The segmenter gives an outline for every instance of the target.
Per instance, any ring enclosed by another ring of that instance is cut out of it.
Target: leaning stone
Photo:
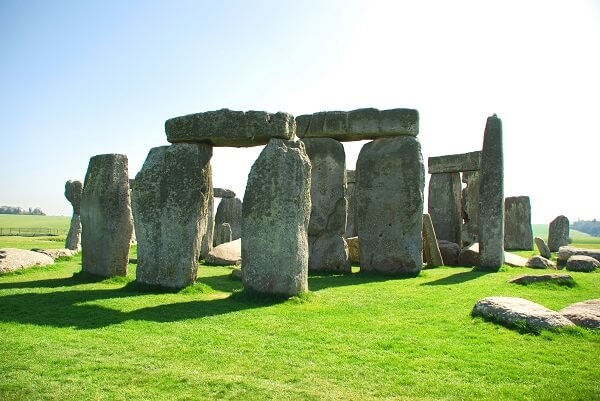
[[[245,289],[257,292],[285,296],[293,296],[308,290],[308,227],[311,207],[310,194],[310,183],[311,165],[302,142],[287,141],[279,139],[272,139],[263,150],[253,165],[249,174],[243,204],[242,238],[243,284]]]
[[[229,223],[223,223],[215,227],[214,244],[215,247],[221,244],[227,243],[233,241],[232,236],[232,232],[231,227]]]
[[[214,221],[215,226],[220,226],[224,223],[228,223],[230,226],[232,235],[231,240],[235,240],[242,237],[242,201],[238,198],[222,198],[217,209]]]
[[[195,283],[202,240],[208,217],[209,198],[212,193],[210,169],[210,159],[212,155],[212,146],[205,144],[182,143],[151,149],[142,168],[136,177],[136,188],[133,192],[133,209],[138,242],[138,263],[136,275],[137,281],[141,283],[175,289],[182,288]]]
[[[508,250],[533,250],[533,234],[531,222],[531,208],[529,196],[519,196],[517,197],[506,197],[505,202],[504,240],[504,248]]]
[[[296,126],[294,117],[287,113],[280,112],[273,114],[262,111],[234,111],[227,109],[216,110],[172,118],[166,121],[165,126],[168,141],[172,143],[183,142],[202,142],[209,143],[215,146],[244,147],[263,145],[273,138],[290,139],[294,138]]]
[[[428,212],[430,216],[438,239],[457,243],[461,243],[461,228],[462,224],[461,205],[461,178],[459,173],[443,173],[431,175],[429,183]]]
[[[509,283],[523,285],[527,285],[533,283],[548,282],[555,283],[561,285],[574,285],[574,280],[570,275],[562,274],[544,274],[542,275],[523,275],[512,279],[508,281]]]
[[[504,179],[502,125],[501,121],[495,114],[487,119],[481,156],[480,186],[479,199],[480,203],[479,222],[480,265],[483,269],[491,271],[498,271],[504,261]]]
[[[534,240],[536,246],[541,256],[547,259],[551,259],[552,256],[550,250],[543,239],[539,237],[535,237]]]
[[[411,109],[400,109],[380,110],[372,108],[364,108],[348,112],[340,111],[331,111],[315,113],[311,115],[304,115],[296,117],[298,138],[331,138],[343,141],[374,140],[386,137],[407,136],[417,136],[419,128],[419,115],[417,110]]]
[[[479,316],[497,322],[510,328],[525,326],[524,328],[529,331],[554,330],[564,327],[575,326],[572,322],[558,313],[535,303],[522,298],[508,297],[491,297],[480,300],[476,303],[472,312],[472,316]]]
[[[213,191],[214,197],[221,198],[233,198],[237,195],[232,191],[228,189],[220,188],[214,188]]]
[[[460,266],[467,267],[480,266],[479,243],[474,243],[460,250],[460,253],[458,257],[458,265]]]
[[[428,158],[428,170],[429,174],[446,173],[455,173],[469,171],[476,171],[480,169],[480,163],[481,151],[470,152],[470,153],[447,155]]]
[[[423,249],[424,261],[428,267],[438,267],[443,265],[443,261],[439,247],[435,231],[429,214],[423,214]]]
[[[590,256],[600,262],[600,250],[596,249],[592,249],[578,248],[570,246],[563,246],[559,248],[557,258],[557,265],[560,267],[564,267],[571,256],[578,255]]]
[[[346,242],[343,237],[345,233],[346,224],[347,204],[345,196],[345,154],[343,146],[340,142],[329,138],[308,138],[303,140],[307,154],[313,167],[311,171],[311,212],[308,230],[309,258],[308,265],[309,271],[320,272],[336,272],[347,273],[351,272],[351,267],[348,257],[348,251]]]
[[[54,263],[54,259],[46,254],[33,251],[11,248],[2,248],[0,251],[0,274],[9,273],[18,270],[32,267],[49,265]]]
[[[594,299],[572,304],[560,310],[559,313],[578,326],[593,329],[600,329],[600,299]]]
[[[526,266],[531,268],[542,269],[556,269],[556,267],[555,263],[550,260],[538,255],[528,258]]]
[[[363,146],[358,157],[357,166],[358,195],[357,200],[358,234],[360,241],[360,261],[361,271],[388,274],[413,275],[418,274],[422,268],[422,225],[424,177],[424,168],[420,144],[417,138],[410,136],[404,136],[396,138],[387,138],[375,140]]]
[[[557,252],[560,247],[568,245],[569,235],[569,221],[567,217],[562,215],[555,218],[549,225],[548,246],[551,252]]]
[[[79,251],[81,248],[81,229],[80,210],[81,198],[83,190],[83,183],[78,180],[68,180],[65,185],[65,196],[72,206],[73,210],[69,231],[65,243],[65,248],[70,250]]]
[[[81,206],[82,241],[82,271],[105,277],[122,276],[127,275],[128,256],[133,229],[128,172],[128,163],[127,156],[119,154],[96,155],[90,159],[82,193]]]
[[[241,265],[241,239],[221,244],[212,249],[205,259],[205,263],[208,265],[217,265],[222,266],[237,265]]]
[[[350,263],[355,264],[359,264],[360,262],[360,254],[359,237],[355,237],[345,238],[348,246],[348,251],[349,259]]]
[[[573,255],[567,260],[566,265],[566,269],[570,271],[581,272],[592,272],[600,267],[600,262],[592,257],[583,255]]]
[[[461,204],[461,212],[463,222],[461,232],[462,245],[468,245],[478,242],[478,233],[479,229],[478,225],[479,215],[479,197],[480,175],[480,171],[467,171],[462,174],[462,182],[467,185],[462,189]]]
[[[455,243],[443,240],[438,240],[438,245],[443,261],[443,265],[448,266],[455,266],[459,265],[459,256],[461,249],[459,245]]]
[[[354,170],[347,170],[346,189],[347,210],[345,235],[347,239],[348,238],[357,236],[356,217],[356,175]]]

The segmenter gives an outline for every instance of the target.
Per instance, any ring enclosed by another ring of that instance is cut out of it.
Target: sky
[[[598,184],[600,137],[600,0],[592,1],[498,1],[268,0],[170,1],[136,0],[0,0],[0,205],[41,208],[48,215],[70,215],[72,210],[63,193],[67,179],[83,179],[91,156],[107,153],[123,153],[129,157],[129,177],[134,178],[152,147],[167,145],[163,122],[175,116],[220,109],[282,111],[297,115],[334,110],[414,108],[420,111],[420,138],[425,164],[428,157],[481,150],[486,118],[495,113],[503,120],[505,177],[505,196],[530,196],[533,223],[547,223],[562,213],[571,220],[600,218],[600,188]],[[262,147],[213,149],[213,186],[232,189],[242,199],[247,175]],[[347,169],[353,169],[363,142],[345,143]]]

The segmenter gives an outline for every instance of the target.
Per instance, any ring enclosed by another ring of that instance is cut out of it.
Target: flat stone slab
[[[53,258],[45,254],[33,251],[11,248],[2,248],[0,251],[0,274],[7,273],[22,269],[38,266],[43,266],[55,263]]]
[[[74,256],[78,254],[78,251],[64,248],[66,249],[32,249],[33,251],[44,254],[51,257],[54,260],[61,257],[70,257]]]
[[[590,256],[582,255],[573,255],[567,260],[566,265],[566,269],[570,271],[581,272],[591,272],[595,270],[600,267],[600,262],[594,258]]]
[[[221,244],[213,248],[208,254],[205,259],[205,263],[209,265],[227,266],[234,265],[240,265],[242,260],[241,255],[241,238],[234,241],[229,242]]]
[[[235,198],[236,195],[234,191],[228,189],[222,188],[215,188],[214,187],[213,192],[214,197],[221,198]]]
[[[600,299],[593,299],[586,301],[575,303],[564,308],[559,311],[560,314],[579,326],[592,329],[600,329]]]
[[[599,261],[600,261],[600,249],[592,249],[578,248],[570,246],[563,246],[559,248],[557,258],[557,266],[565,266],[568,260],[571,256],[578,255],[589,256]]]
[[[547,282],[554,282],[560,284],[574,283],[573,279],[570,275],[566,274],[544,274],[540,275],[522,275],[512,279],[507,282],[514,284],[526,285],[532,283]]]
[[[428,170],[429,174],[462,172],[467,171],[476,171],[480,169],[480,164],[481,150],[467,153],[448,155],[433,157],[428,157]]]
[[[303,115],[296,117],[297,131],[298,138],[321,138],[326,137],[344,141],[372,140],[385,137],[404,136],[417,136],[419,131],[419,115],[417,110],[400,108],[396,109],[380,110],[373,108],[364,108],[351,111],[327,111],[315,113],[311,115]]]
[[[198,113],[172,118],[165,122],[165,129],[168,141],[172,143],[183,142],[202,142],[209,143],[214,146],[245,147],[264,145],[272,138],[280,138],[290,140],[294,138],[296,130],[296,124],[293,116],[287,113],[279,112],[274,114],[263,111],[234,111],[227,109]]]
[[[497,322],[510,328],[519,327],[525,324],[525,328],[533,331],[546,330],[554,330],[563,327],[575,326],[570,320],[558,313],[526,299],[514,297],[489,297],[478,301],[475,305],[472,312],[472,316],[479,316]]]

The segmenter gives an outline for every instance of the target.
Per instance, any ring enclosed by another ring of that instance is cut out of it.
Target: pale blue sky
[[[0,0],[0,149],[0,205],[39,207],[49,214],[71,214],[70,206],[62,194],[66,179],[83,178],[91,155],[122,152],[130,158],[130,177],[135,177],[151,147],[165,145],[164,120],[174,116],[217,109],[283,111],[297,115],[326,110],[350,110],[362,107],[419,109],[421,120],[420,138],[424,157],[480,150],[486,117],[496,112],[503,119],[505,139],[505,195],[530,195],[534,222],[546,223],[561,213],[572,219],[600,217],[597,155],[600,143],[600,2],[596,1],[285,1],[115,1],[60,1]],[[248,171],[261,148],[243,149],[216,148],[213,160],[214,185],[231,188],[242,198]],[[353,168],[361,144],[346,144],[348,168]]]

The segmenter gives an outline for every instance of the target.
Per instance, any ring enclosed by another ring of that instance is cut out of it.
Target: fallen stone
[[[600,329],[600,299],[594,299],[572,304],[560,310],[559,313],[578,326],[591,329]]]
[[[429,183],[428,212],[431,218],[436,235],[439,240],[446,240],[457,244],[461,242],[461,229],[462,225],[461,202],[461,178],[459,173],[442,173],[431,175]]]
[[[547,259],[551,259],[551,252],[546,243],[543,239],[539,237],[534,237],[534,241],[539,252],[541,256]]]
[[[241,238],[231,242],[223,243],[213,248],[205,258],[205,264],[210,265],[226,266],[233,265],[240,265],[242,260],[241,257]]]
[[[505,252],[504,257],[504,263],[510,266],[515,267],[527,267],[527,265],[528,259],[514,254],[509,252]]]
[[[470,153],[447,155],[428,158],[428,170],[429,174],[446,173],[455,173],[469,171],[478,171],[480,168],[480,163],[481,151],[468,152]]]
[[[528,259],[527,262],[526,267],[534,268],[539,269],[552,269],[556,270],[556,266],[555,263],[550,260],[539,255],[537,255]]]
[[[566,265],[566,269],[570,271],[581,272],[592,272],[600,267],[600,262],[594,258],[590,256],[582,255],[573,255],[567,260]]]
[[[443,261],[443,265],[448,266],[457,266],[459,262],[459,256],[461,249],[459,245],[455,243],[444,240],[438,240],[438,245]]]
[[[507,282],[514,284],[527,285],[532,283],[547,282],[553,282],[562,285],[568,284],[570,285],[574,284],[574,280],[570,275],[562,274],[545,274],[541,275],[523,275],[512,279]]]
[[[213,191],[214,197],[219,198],[233,198],[236,196],[235,192],[231,191],[232,190],[221,188],[214,188]]]
[[[479,245],[478,243],[471,244],[471,245],[460,250],[460,253],[458,257],[458,266],[469,267],[480,266]]]
[[[348,255],[350,263],[355,264],[359,264],[360,262],[360,252],[359,237],[355,236],[355,237],[346,238],[346,240],[348,248]]]
[[[527,331],[554,330],[564,327],[575,326],[572,322],[560,314],[531,301],[522,298],[508,297],[490,297],[481,300],[476,303],[472,312],[472,316],[479,316],[497,322],[510,328],[518,327]]]
[[[9,273],[18,270],[38,266],[46,266],[54,263],[54,259],[51,257],[45,254],[33,251],[11,248],[2,248],[0,251],[0,274]]]
[[[441,253],[439,248],[437,239],[435,231],[429,214],[423,214],[423,249],[424,261],[428,267],[436,267],[443,266],[443,261]]]
[[[518,196],[516,197],[506,197],[505,203],[504,238],[504,248],[507,250],[533,250],[533,232],[531,222],[531,208],[529,196]]]
[[[569,234],[569,221],[567,217],[560,215],[553,220],[549,225],[548,246],[551,252],[557,252],[561,246],[568,246]]]
[[[599,261],[600,261],[600,249],[592,249],[578,248],[570,246],[563,246],[559,248],[557,258],[557,264],[560,268],[566,265],[568,259],[572,256],[576,255],[580,255],[589,256]]]
[[[55,260],[62,257],[71,257],[77,255],[78,252],[73,250],[67,249],[32,249],[32,251],[41,253],[51,257],[54,261]]]

